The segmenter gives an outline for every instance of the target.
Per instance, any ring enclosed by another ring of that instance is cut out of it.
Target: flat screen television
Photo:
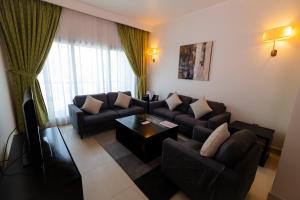
[[[22,109],[23,107],[23,113],[25,125],[26,134],[26,138],[24,146],[24,151],[23,161],[23,165],[27,165],[32,164],[39,168],[43,168],[43,153],[40,133],[36,112],[35,105],[32,93],[31,88],[27,88],[24,94]]]

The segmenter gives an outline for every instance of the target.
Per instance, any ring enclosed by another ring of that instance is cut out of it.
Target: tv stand
[[[26,166],[23,166],[23,145],[25,138],[24,134],[14,136],[9,156],[9,160],[6,166],[8,166],[3,177],[0,177],[0,188],[1,200],[18,200],[20,199],[25,200],[29,199],[48,200],[64,200],[68,199],[77,200],[83,200],[83,193],[81,176],[73,159],[58,128],[48,128],[40,132],[42,138],[46,137],[49,146],[45,153],[53,156],[46,156],[44,164],[44,171],[43,173],[34,166],[30,164]]]

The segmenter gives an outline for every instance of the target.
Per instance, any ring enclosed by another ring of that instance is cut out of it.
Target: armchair
[[[221,146],[216,154],[213,158],[205,158],[200,155],[200,150],[202,146],[202,140],[197,133],[193,134],[193,139],[182,143],[176,141],[171,139],[166,139],[163,144],[162,160],[161,169],[163,174],[172,181],[193,200],[199,199],[210,200],[241,200],[245,198],[254,180],[260,153],[260,147],[256,142],[256,138],[254,134],[247,130],[243,130],[234,134]]]

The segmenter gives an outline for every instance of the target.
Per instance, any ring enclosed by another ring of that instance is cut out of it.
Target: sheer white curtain
[[[59,124],[65,124],[69,123],[68,109],[67,105],[71,103],[75,95],[86,94],[92,94],[113,91],[121,91],[130,90],[135,97],[136,87],[136,78],[132,70],[125,54],[122,49],[117,30],[117,27],[115,23],[80,13],[66,9],[64,8],[55,40],[52,46],[42,71],[39,76],[39,80],[49,115],[50,125]]]

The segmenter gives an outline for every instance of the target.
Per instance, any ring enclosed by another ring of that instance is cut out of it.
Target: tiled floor
[[[95,141],[94,136],[99,140],[99,138],[104,141],[109,139],[113,134],[106,132],[83,139],[81,139],[72,126],[62,126],[60,129],[65,140],[82,176],[84,196],[84,200],[142,200],[147,198],[122,169],[100,145]],[[278,157],[271,154],[271,157],[264,168],[259,167],[254,183],[248,195],[247,200],[265,200],[269,191],[270,191],[274,178],[278,161]],[[189,200],[184,193],[178,192],[171,200]]]

